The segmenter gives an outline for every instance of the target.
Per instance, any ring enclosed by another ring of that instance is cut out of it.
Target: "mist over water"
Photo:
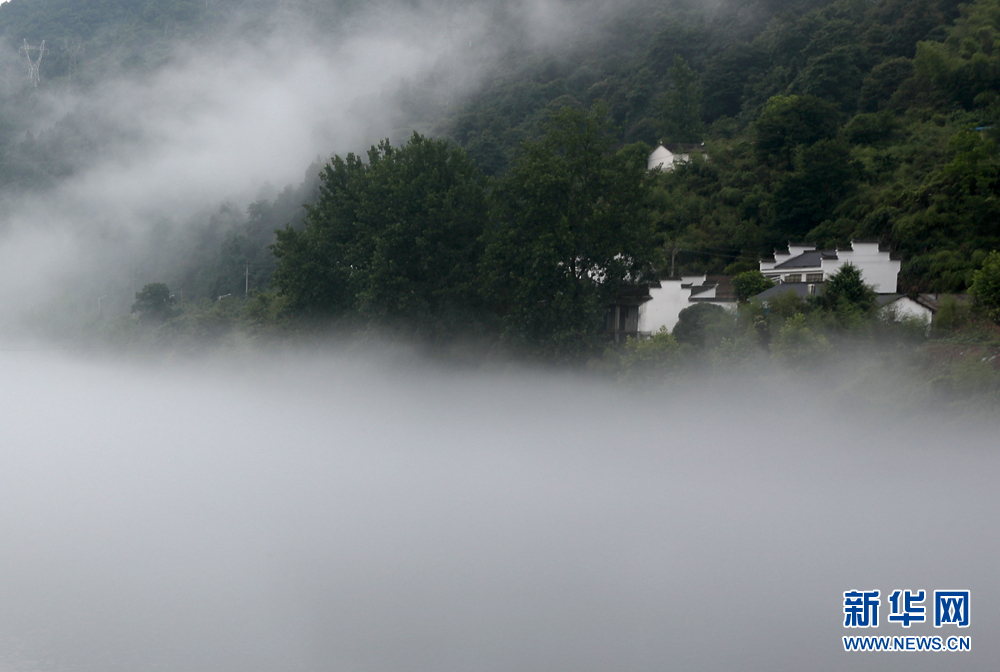
[[[685,384],[657,392],[629,392],[586,378],[525,372],[458,374],[391,358],[313,353],[207,364],[118,365],[39,353],[0,353],[3,404],[0,449],[0,670],[619,670],[985,669],[997,656],[991,634],[997,626],[996,428],[971,420],[948,422],[911,412],[864,413],[807,382]],[[908,632],[885,622],[871,634],[843,629],[842,592],[853,588],[971,589],[973,626],[958,634],[917,625]],[[971,635],[974,651],[963,654],[846,654],[840,640],[844,634]]]

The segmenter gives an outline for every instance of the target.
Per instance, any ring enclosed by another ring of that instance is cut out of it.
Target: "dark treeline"
[[[1000,322],[1000,251],[987,255],[971,280],[972,303],[962,297],[943,300],[933,325],[883,310],[857,268],[846,264],[818,295],[804,300],[791,292],[766,304],[748,298],[772,285],[757,270],[740,273],[732,282],[741,301],[736,312],[703,302],[683,310],[672,334],[664,331],[648,339],[629,339],[623,348],[610,347],[603,333],[608,308],[622,290],[657,276],[656,205],[661,184],[672,176],[646,170],[646,145],[639,143],[616,148],[616,133],[604,105],[583,111],[568,106],[553,114],[540,140],[524,142],[509,169],[501,178],[487,178],[460,147],[416,134],[399,147],[385,141],[362,156],[335,157],[321,172],[316,203],[306,206],[302,224],[279,230],[272,250],[277,260],[271,287],[235,309],[221,300],[186,314],[147,310],[145,321],[163,338],[204,334],[205,323],[257,329],[335,327],[348,333],[395,337],[449,354],[474,346],[477,357],[488,351],[553,361],[584,363],[636,382],[704,365],[738,369],[773,361],[792,367],[812,365],[864,346],[921,370],[945,394],[1000,390],[1000,379],[989,362],[998,355],[996,322]],[[905,355],[929,335],[961,342],[969,366],[957,369],[940,360],[956,354],[937,346]],[[164,285],[157,296],[169,295]]]
[[[614,149],[615,138],[605,110],[600,106],[588,112],[567,107],[553,115],[542,140],[524,143],[515,163],[500,180],[490,181],[462,149],[415,134],[404,146],[394,147],[386,140],[366,156],[335,157],[322,173],[319,200],[307,209],[304,229],[289,227],[279,232],[274,250],[279,262],[273,280],[284,311],[296,316],[340,323],[442,345],[474,337],[499,337],[514,348],[557,359],[574,359],[599,349],[604,313],[623,284],[640,279],[652,268],[653,232],[646,202],[649,178],[644,145]]]
[[[737,274],[756,267],[756,258],[795,239],[832,247],[858,239],[878,239],[904,259],[900,288],[906,291],[964,292],[1000,244],[996,123],[1000,121],[999,0],[982,0],[961,6],[953,0],[820,0],[700,3],[637,0],[625,11],[580,22],[551,43],[511,40],[478,90],[463,101],[429,100],[414,81],[395,100],[414,125],[434,130],[399,146],[385,141],[364,156],[334,157],[319,176],[241,212],[228,206],[190,228],[195,237],[169,233],[145,266],[190,302],[255,289],[254,320],[333,321],[353,329],[373,329],[444,343],[471,333],[557,359],[588,357],[600,349],[604,309],[623,285],[666,273],[675,258],[677,271]],[[82,8],[78,33],[95,46],[113,29],[197,35],[225,12],[226,2],[128,6],[116,24],[89,23]],[[3,141],[0,180],[16,180],[2,165],[47,166],[53,180],[67,170],[61,141],[20,136],[12,116],[0,112]],[[9,42],[52,13],[56,0],[14,0],[0,9],[0,27]],[[644,156],[659,142],[705,145],[672,172],[648,174]],[[499,27],[516,24],[518,3],[496,2],[493,17]],[[51,77],[69,77],[70,67],[52,63]],[[122,61],[118,67],[154,67]]]
[[[668,252],[677,247],[681,272],[737,273],[754,265],[755,259],[792,239],[833,246],[858,238],[881,240],[905,258],[901,286],[906,291],[962,291],[988,251],[999,247],[995,193],[997,165],[992,120],[996,113],[997,68],[992,53],[994,2],[973,3],[960,18],[955,2],[839,1],[809,10],[809,3],[761,5],[711,13],[681,4],[655,5],[632,20],[614,18],[583,36],[587,44],[543,54],[513,47],[491,81],[459,111],[441,118],[440,133],[461,145],[486,175],[503,176],[524,140],[538,140],[551,113],[565,106],[588,110],[597,100],[606,103],[620,142],[705,142],[707,161],[694,160],[656,184],[654,211],[661,272]]]

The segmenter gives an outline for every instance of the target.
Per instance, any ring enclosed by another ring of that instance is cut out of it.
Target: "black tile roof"
[[[810,296],[809,291],[810,286],[815,287],[815,295],[822,294],[825,287],[823,283],[781,283],[753,297],[760,300],[767,300],[789,292],[793,292],[801,298],[806,298]]]
[[[825,252],[818,250],[805,252],[775,266],[773,270],[797,268],[808,268],[819,267]]]
[[[881,294],[877,295],[876,299],[879,306],[884,306],[897,300],[906,295],[893,293],[891,294]]]

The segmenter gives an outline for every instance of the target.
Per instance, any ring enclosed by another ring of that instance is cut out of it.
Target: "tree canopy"
[[[172,315],[172,307],[175,303],[175,298],[171,293],[167,285],[163,283],[151,283],[144,286],[135,296],[135,301],[131,308],[131,312],[138,315],[141,320],[150,321],[163,321]]]
[[[745,302],[754,296],[761,293],[774,286],[774,282],[765,277],[759,270],[750,270],[736,275],[732,280],[733,289],[738,301]]]
[[[490,228],[487,232],[482,281],[493,308],[503,318],[504,337],[544,353],[575,357],[595,349],[606,311],[625,282],[641,279],[650,269],[653,239],[646,201],[646,148],[632,145],[615,151],[615,136],[605,107],[599,105],[588,111],[567,107],[553,114],[541,141],[524,143],[516,162],[492,192]]]
[[[546,51],[513,39],[488,66],[481,87],[460,100],[426,94],[444,66],[386,96],[404,126],[432,129],[438,140],[417,134],[398,147],[386,140],[362,156],[335,157],[301,184],[241,209],[226,203],[190,226],[188,240],[155,231],[156,250],[136,261],[146,278],[163,278],[184,297],[203,298],[275,286],[286,313],[444,340],[462,330],[490,329],[536,353],[579,358],[598,349],[604,312],[618,288],[649,273],[703,274],[747,272],[759,257],[798,239],[831,248],[874,238],[903,259],[900,288],[906,292],[982,290],[990,251],[1000,249],[999,65],[1000,0],[781,0],[723,1],[714,14],[699,3],[634,0],[628,12],[608,12]],[[104,66],[134,75],[163,65],[169,41],[207,36],[238,2],[136,4],[131,0],[18,0],[0,6],[0,31],[15,48],[23,37],[62,44],[44,59],[42,87],[66,85],[78,65],[79,86],[99,85]],[[97,149],[75,111],[40,134],[31,122],[45,97],[13,83],[0,104],[0,190],[45,189],[77,170]],[[673,171],[646,174],[644,155],[659,140],[706,143]],[[362,2],[299,3],[306,15],[331,25]],[[497,12],[496,29],[516,33],[515,22]],[[72,64],[77,39],[87,60]],[[837,300],[864,313],[865,301]],[[254,8],[270,11],[271,0],[255,0]]]
[[[702,104],[703,96],[700,79],[685,60],[677,55],[669,72],[669,76],[672,84],[670,89],[664,94],[662,104],[662,141],[672,143],[701,143],[705,128],[702,116]]]
[[[816,298],[816,302],[825,309],[838,312],[840,317],[847,313],[870,314],[877,308],[877,299],[876,294],[872,287],[864,283],[860,269],[852,264],[848,263],[840,267],[825,285],[823,293]]]
[[[462,150],[415,133],[405,145],[396,148],[387,140],[369,150],[366,163],[359,155],[335,156],[322,171],[318,202],[307,208],[304,231],[289,227],[279,231],[273,249],[278,261],[273,283],[287,299],[289,309],[318,317],[340,317],[370,325],[398,329],[419,337],[446,338],[449,331],[467,328],[476,319],[479,303],[475,289],[476,267],[480,253],[480,238],[486,218],[485,178]]]
[[[1000,251],[993,251],[984,260],[980,269],[975,271],[970,292],[974,297],[976,302],[994,322],[1000,323]]]

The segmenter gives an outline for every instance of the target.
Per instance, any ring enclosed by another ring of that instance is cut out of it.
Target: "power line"
[[[759,257],[757,256],[752,257],[741,254],[726,254],[703,251],[704,250],[697,250],[681,248],[676,248],[676,251],[681,252],[686,252],[705,255],[736,259],[746,259],[748,260],[759,261]]]

